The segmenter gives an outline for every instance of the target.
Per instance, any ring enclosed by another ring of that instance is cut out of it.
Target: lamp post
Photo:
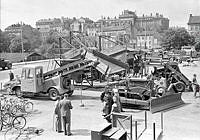
[[[23,37],[22,32],[23,34],[22,27],[22,21],[21,24],[21,35],[20,33],[21,37],[21,46],[22,50],[23,62],[24,60],[24,52],[23,41]]]

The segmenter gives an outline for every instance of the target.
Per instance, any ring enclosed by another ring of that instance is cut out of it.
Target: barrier
[[[182,93],[175,93],[177,94],[172,94],[164,96],[157,98],[151,99],[150,102],[150,107],[149,109],[151,113],[155,113],[157,112],[169,110],[173,108],[184,104],[184,103],[181,97]]]

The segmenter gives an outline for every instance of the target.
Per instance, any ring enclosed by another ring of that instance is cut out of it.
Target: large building
[[[20,35],[20,34],[22,30],[22,25],[18,23],[19,24],[14,24],[10,26],[9,25],[6,29],[5,27],[5,32],[7,32],[9,34]]]
[[[191,13],[189,18],[188,25],[188,32],[191,34],[200,33],[200,16],[193,16]]]
[[[93,35],[95,34],[98,35],[102,35],[107,36],[114,40],[118,40],[127,44],[128,44],[129,47],[134,48],[140,48],[140,49],[144,48],[149,49],[158,48],[160,45],[160,38],[158,33],[168,29],[169,27],[169,19],[164,17],[160,14],[156,13],[155,16],[151,14],[150,16],[144,16],[138,17],[135,12],[130,11],[128,10],[124,10],[119,16],[118,18],[111,18],[109,17],[105,18],[105,17],[95,22],[96,26],[92,26],[98,28],[96,29],[92,28],[88,29],[88,32]],[[112,47],[113,47],[117,44],[112,43],[112,41],[107,40],[103,39],[102,42],[102,49],[106,49]]]

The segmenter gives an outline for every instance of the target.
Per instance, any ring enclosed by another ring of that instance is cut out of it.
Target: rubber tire
[[[10,125],[11,117],[12,116],[8,113],[6,113],[1,116],[2,118],[1,119],[3,126],[7,126]]]
[[[49,98],[54,101],[56,101],[59,95],[59,93],[57,89],[53,88],[52,87],[49,91]]]
[[[185,85],[181,82],[177,82],[176,84],[175,82],[175,87],[178,92],[184,92],[185,90]]]
[[[24,104],[24,111],[27,113],[31,113],[33,110],[33,103],[32,102],[28,102]]]
[[[23,96],[23,92],[22,94],[20,87],[16,87],[14,90],[15,95],[18,97],[22,97]]]
[[[8,69],[12,69],[12,64],[10,62],[7,66]]]
[[[23,129],[26,125],[26,118],[23,116],[17,116],[13,119],[12,124],[14,128],[16,128]],[[19,123],[19,125],[15,126],[15,125]]]

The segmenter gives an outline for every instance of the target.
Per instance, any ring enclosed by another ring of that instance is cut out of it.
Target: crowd
[[[111,122],[111,118],[110,116],[112,112],[116,112],[118,113],[122,112],[122,107],[119,95],[118,89],[116,88],[117,87],[113,88],[112,92],[109,91],[108,87],[105,87],[105,89],[103,93],[102,93],[100,98],[103,104],[103,115],[105,119],[109,122]]]

